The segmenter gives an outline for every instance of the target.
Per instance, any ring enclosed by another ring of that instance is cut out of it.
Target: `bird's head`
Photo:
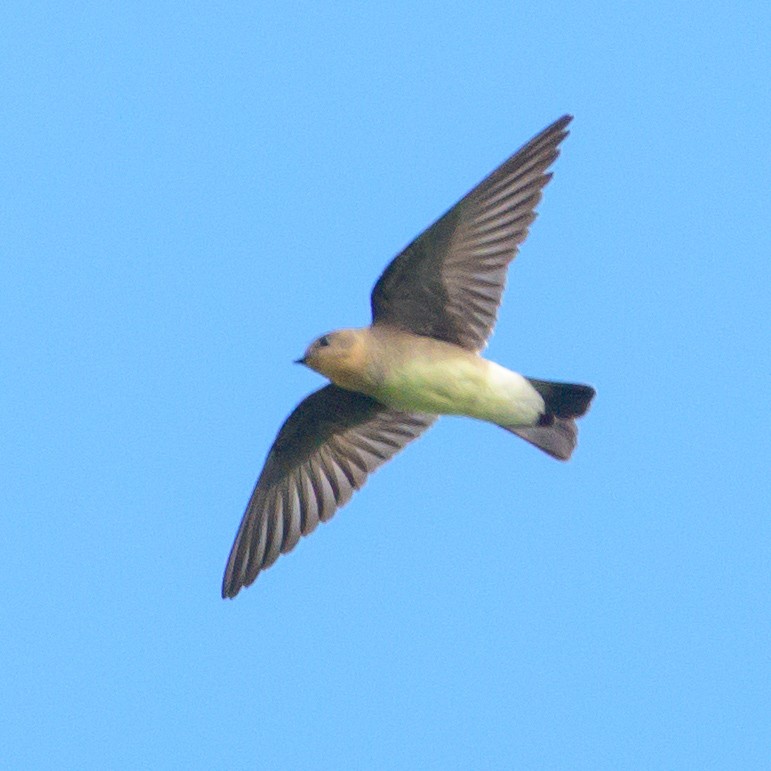
[[[313,341],[300,359],[295,362],[302,364],[325,376],[339,386],[354,390],[360,390],[366,383],[367,353],[367,329],[344,329],[325,334]]]

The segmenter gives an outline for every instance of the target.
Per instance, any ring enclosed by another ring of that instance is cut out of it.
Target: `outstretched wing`
[[[566,127],[573,117],[566,114],[525,145],[425,231],[391,262],[374,287],[371,298],[373,324],[389,324],[420,335],[432,337],[477,351],[483,348],[494,326],[505,283],[507,268],[527,234],[543,189],[552,175],[546,171],[558,156],[558,146],[567,135]]]
[[[227,563],[222,588],[222,597],[234,597],[241,588],[249,585],[283,553],[290,551],[301,538],[314,530],[320,521],[326,521],[365,483],[367,476],[430,426],[436,418],[430,415],[404,413],[391,409],[364,395],[329,385],[310,395],[300,403],[282,426],[271,449],[246,509]]]

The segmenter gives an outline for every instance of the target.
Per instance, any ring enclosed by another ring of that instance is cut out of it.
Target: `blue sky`
[[[434,4],[67,3],[7,3],[0,12],[0,173],[2,177],[0,319],[2,466],[0,537],[0,759],[16,768],[765,768],[769,745],[771,612],[769,259],[771,14],[766,3],[486,3],[465,8]],[[375,475],[347,507],[231,603],[219,599],[222,570],[248,495],[282,419],[322,379],[291,363],[313,337],[331,328],[367,324],[370,288],[390,258],[528,138],[567,111],[576,116],[530,237],[513,266],[489,356],[531,376],[593,383],[599,391],[572,462],[560,465],[503,431],[468,420],[447,418]]]

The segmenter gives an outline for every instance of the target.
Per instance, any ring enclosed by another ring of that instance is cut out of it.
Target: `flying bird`
[[[246,509],[229,556],[222,585],[222,597],[232,597],[324,521],[328,520],[366,482],[367,476],[422,433],[442,414],[463,415],[493,423],[515,434],[559,460],[568,460],[577,442],[576,419],[586,412],[596,391],[590,386],[530,379],[480,356],[495,323],[508,267],[528,233],[538,204],[572,117],[566,114],[528,142],[417,238],[388,265],[371,292],[372,323],[368,327],[330,332],[313,341],[298,361],[332,381],[303,400],[283,424],[271,448]]]

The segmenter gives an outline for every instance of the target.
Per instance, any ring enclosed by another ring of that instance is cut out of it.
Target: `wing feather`
[[[433,337],[477,351],[483,348],[494,326],[506,279],[507,267],[526,238],[544,187],[552,176],[547,170],[558,156],[558,147],[567,134],[567,126],[572,118],[566,115],[539,134],[505,162],[414,241],[390,263],[374,287],[371,299],[373,323],[392,325],[416,334]]]
[[[290,551],[302,537],[313,531],[320,522],[327,521],[366,481],[368,475],[423,432],[435,420],[435,416],[400,412],[386,407],[366,396],[329,385],[310,395],[296,408],[281,428],[269,454],[246,509],[228,560],[222,586],[222,597],[234,597],[240,589],[252,583],[260,572],[274,563],[280,554]]]

